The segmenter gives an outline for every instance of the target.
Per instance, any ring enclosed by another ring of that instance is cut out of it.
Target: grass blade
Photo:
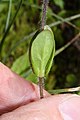
[[[5,31],[8,29],[10,17],[11,13],[12,1],[13,0],[9,0],[9,7],[7,19],[6,24]]]
[[[17,10],[13,18],[6,31],[7,32],[5,32],[0,44],[0,54],[1,56],[1,52],[2,50],[3,44],[8,33],[16,17],[18,13],[22,3],[22,0],[20,0],[20,2],[18,6]]]

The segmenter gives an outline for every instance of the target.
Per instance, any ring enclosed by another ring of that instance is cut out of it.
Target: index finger
[[[26,81],[26,80],[15,73],[13,72],[7,67],[0,62],[0,114],[2,114],[10,111],[17,108],[17,107],[21,106],[25,104],[27,104],[33,101],[35,101],[39,99],[39,96],[38,87],[32,83],[28,81]],[[45,96],[46,96],[50,95],[46,92],[44,92]]]

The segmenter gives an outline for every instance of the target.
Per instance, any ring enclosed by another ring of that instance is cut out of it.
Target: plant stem
[[[56,56],[66,49],[67,48],[73,43],[77,40],[78,40],[79,37],[80,39],[80,33],[78,33],[74,38],[65,45],[56,51],[55,56]]]
[[[39,79],[39,86],[40,94],[40,98],[41,100],[44,96],[43,94],[44,82],[44,78],[42,77],[37,78]]]
[[[79,31],[80,31],[80,28],[78,27],[74,24],[73,24],[70,22],[66,20],[65,22],[63,17],[62,19],[62,17],[57,15],[58,14],[52,13],[53,16],[59,20],[68,24]]]
[[[64,22],[70,25],[71,26],[79,31],[80,31],[80,28],[76,26],[76,25],[70,22],[69,21],[73,19],[75,19],[80,16],[80,14],[76,15],[74,17],[73,16],[69,17],[70,18],[70,20],[67,20],[65,18],[62,18],[62,17],[57,15],[57,14],[54,13],[48,13],[61,21],[60,22],[62,22],[62,23]],[[41,10],[41,7],[37,5],[34,4],[27,3],[27,5],[31,6],[30,6]],[[57,24],[54,24],[57,25]],[[59,23],[59,24],[61,24]],[[55,22],[56,23],[56,22]],[[57,23],[58,23],[58,22]]]
[[[30,38],[38,31],[35,31],[26,36],[23,36],[25,37],[17,42],[16,43],[7,53],[7,56],[6,54],[2,61],[5,63],[7,59],[11,53],[13,51],[22,43],[28,40],[30,39],[28,38]],[[80,18],[80,14],[79,14],[72,16],[64,19],[64,21],[58,21],[51,24],[48,26],[52,27],[56,26],[64,22],[69,21],[70,21]],[[55,56],[59,54],[59,52],[58,50]],[[60,49],[62,49],[61,47]],[[61,51],[62,53],[62,50]]]
[[[48,4],[48,0],[43,0],[43,4],[42,13],[42,29],[43,31],[45,24],[46,26],[46,13]]]
[[[73,92],[80,91],[80,85],[79,87],[69,88],[61,89],[53,90],[49,90],[49,93],[53,94],[57,94],[69,92]]]

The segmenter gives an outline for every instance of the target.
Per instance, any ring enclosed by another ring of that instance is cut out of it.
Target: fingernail
[[[80,120],[80,96],[76,95],[71,95],[73,96],[70,96],[66,98],[64,98],[66,99],[62,101],[59,106],[59,110],[63,119],[64,120]]]

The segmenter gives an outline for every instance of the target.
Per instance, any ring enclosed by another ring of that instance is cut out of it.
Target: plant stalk
[[[48,92],[52,94],[58,94],[70,92],[75,92],[80,91],[80,86],[72,88],[59,89],[55,90],[49,90]]]
[[[45,24],[46,26],[46,13],[48,5],[49,0],[43,0],[43,4],[42,13],[42,21],[41,25],[42,23],[41,27],[42,25],[42,29],[43,31]]]
[[[66,49],[67,48],[73,43],[77,40],[78,40],[79,37],[80,39],[80,33],[78,33],[74,38],[65,45],[56,51],[55,56],[56,56]]]
[[[39,79],[39,87],[40,95],[40,99],[44,98],[43,92],[44,86],[44,78],[42,77],[37,78]]]

